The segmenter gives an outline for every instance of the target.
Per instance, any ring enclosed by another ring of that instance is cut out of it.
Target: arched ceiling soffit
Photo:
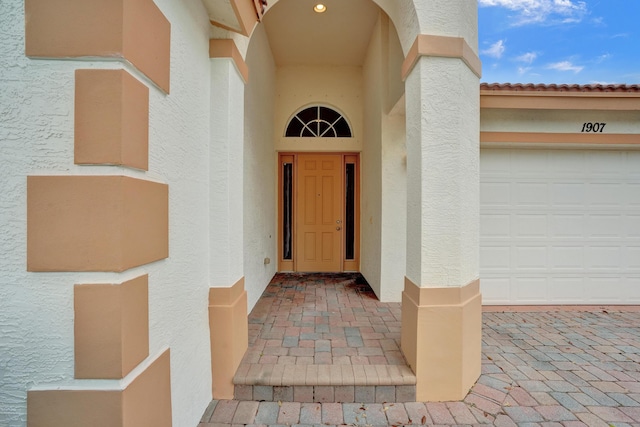
[[[324,65],[361,66],[364,61],[369,43],[381,9],[388,15],[392,22],[401,18],[402,8],[407,8],[404,12],[408,13],[414,10],[410,0],[321,0],[326,7],[326,13],[317,13],[312,9],[320,0],[277,0],[269,3],[263,22],[275,61],[279,66],[292,65]],[[410,48],[417,31],[407,43],[406,50]],[[403,23],[402,31],[409,34],[409,26]],[[400,22],[410,22],[410,16]]]
[[[397,30],[399,39],[405,54],[409,51],[417,35],[421,33],[417,12],[417,5],[428,2],[421,0],[321,0],[328,6],[328,10],[336,10],[336,6],[346,5],[348,9],[358,11],[357,15],[350,12],[350,17],[338,17],[337,22],[348,22],[342,27],[353,28],[351,27],[361,28],[370,25],[367,35],[369,35],[375,21],[371,22],[371,16],[380,8],[388,15]],[[207,10],[212,24],[211,33],[211,38],[233,38],[243,57],[246,57],[249,41],[247,34],[251,35],[254,27],[245,23],[244,31],[239,18],[235,16],[239,4],[244,1],[246,5],[253,4],[259,7],[261,0],[202,0]],[[264,16],[258,17],[263,21],[291,0],[267,0],[268,5],[264,9]],[[307,6],[306,10],[311,10],[318,0],[294,0],[293,6],[297,9],[301,3],[311,3],[311,9]],[[306,31],[298,32],[297,38],[302,33],[307,33],[308,28],[296,22]],[[343,38],[340,46],[343,47],[346,42],[352,38]],[[313,50],[314,44],[310,43],[305,49]],[[287,28],[292,23],[289,19],[286,23]],[[362,9],[352,6],[358,3]],[[283,22],[278,26],[285,26]]]

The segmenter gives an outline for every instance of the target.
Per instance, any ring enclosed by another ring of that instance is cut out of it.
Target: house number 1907
[[[585,132],[602,133],[606,125],[606,123],[596,123],[586,122],[588,123],[584,123],[581,132]]]

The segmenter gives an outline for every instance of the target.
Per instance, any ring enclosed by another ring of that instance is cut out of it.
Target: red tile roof
[[[480,90],[499,91],[527,91],[532,92],[536,91],[541,92],[625,92],[640,92],[640,85],[633,85],[617,84],[603,85],[599,84],[585,85],[571,84],[573,85],[561,84],[534,84],[506,83],[502,84],[498,83],[481,83]]]

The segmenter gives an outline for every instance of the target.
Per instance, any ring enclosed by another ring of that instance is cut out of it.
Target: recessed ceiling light
[[[314,11],[318,13],[322,13],[326,11],[327,9],[327,7],[323,4],[319,3],[314,6]]]

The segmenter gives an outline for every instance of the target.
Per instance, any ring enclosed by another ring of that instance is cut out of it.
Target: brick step
[[[241,401],[293,402],[306,403],[379,403],[396,402],[400,403],[415,402],[416,398],[416,385],[380,385],[376,386],[360,385],[322,386],[291,386],[235,385],[234,399]]]
[[[302,402],[380,403],[385,402],[408,402],[415,401],[415,390],[416,378],[410,368],[404,365],[314,365],[242,364],[234,377],[235,391],[235,400]]]

